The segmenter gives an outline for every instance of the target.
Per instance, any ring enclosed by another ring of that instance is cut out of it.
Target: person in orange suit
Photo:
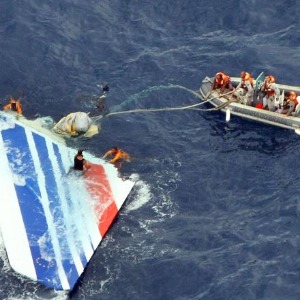
[[[292,91],[291,91],[286,94],[288,110],[287,115],[288,116],[292,115],[294,113],[295,116],[299,116],[299,109],[298,94],[296,92]]]
[[[21,96],[19,99],[15,100],[14,98],[10,97],[10,103],[8,103],[8,104],[4,106],[4,110],[10,110],[14,111],[18,113],[18,115],[22,115],[22,109],[20,101],[21,101]]]
[[[220,93],[223,94],[226,88],[232,91],[234,89],[229,76],[223,72],[218,72],[217,74],[216,72],[215,78],[214,80],[212,89],[214,90],[216,89],[220,89]]]
[[[104,159],[108,157],[110,157],[112,158],[108,161],[113,164],[119,169],[120,169],[124,161],[129,161],[130,159],[130,158],[129,154],[117,147],[113,147],[113,148],[109,150],[104,154],[102,158]]]
[[[253,100],[254,91],[253,86],[253,79],[249,72],[242,71],[241,74],[241,80],[236,89],[233,95],[240,100],[241,100],[242,103],[249,106],[252,104]]]

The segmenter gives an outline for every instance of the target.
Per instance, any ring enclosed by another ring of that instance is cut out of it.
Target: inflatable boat
[[[200,96],[203,101],[209,102],[213,106],[215,110],[219,110],[226,113],[226,118],[227,122],[230,118],[230,114],[234,115],[251,120],[271,125],[285,128],[293,130],[298,134],[300,133],[300,117],[292,116],[294,115],[289,116],[275,112],[270,111],[262,109],[260,105],[253,106],[249,106],[238,102],[231,97],[231,92],[227,90],[224,94],[220,95],[219,90],[212,90],[212,87],[214,78],[209,77],[205,77],[201,85],[199,92]],[[300,95],[300,87],[277,84],[282,94],[283,93],[294,91]],[[231,79],[233,86],[237,86],[240,82],[240,78],[235,77],[231,77]],[[258,79],[254,80],[254,85],[259,80],[259,76]],[[256,99],[254,99],[254,103],[258,104]]]

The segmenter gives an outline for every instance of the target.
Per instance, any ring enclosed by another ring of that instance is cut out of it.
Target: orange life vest
[[[230,77],[224,73],[222,72],[218,72],[215,76],[216,83],[221,86],[222,86],[229,83],[230,81]],[[217,78],[219,77],[220,74],[221,76],[221,78]]]
[[[275,90],[270,87],[270,83],[268,82],[264,82],[263,89],[267,94],[268,97],[274,96],[275,94]]]
[[[130,158],[129,154],[128,154],[124,151],[118,148],[119,149],[112,149],[106,152],[104,156],[105,157],[109,155],[111,155],[114,157],[108,162],[112,163],[116,163],[115,162],[120,159],[126,160],[129,160]]]

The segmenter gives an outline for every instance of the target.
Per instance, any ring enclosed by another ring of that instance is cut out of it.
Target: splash
[[[145,205],[148,201],[149,202],[152,197],[152,194],[150,190],[150,185],[141,180],[138,180],[137,182],[136,180],[135,188],[133,192],[135,193],[134,196],[134,201],[129,204],[126,208],[127,211],[133,211],[138,209]],[[131,176],[134,181],[134,177],[135,178],[137,179],[138,175],[135,174]]]
[[[0,124],[0,130],[4,130],[14,128],[15,126],[15,122],[14,124],[13,118],[8,118],[4,119],[4,118],[2,119],[1,117]]]

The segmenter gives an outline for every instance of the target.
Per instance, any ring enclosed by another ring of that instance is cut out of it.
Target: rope
[[[227,100],[227,102],[220,105],[219,106],[208,109],[204,109],[194,108],[194,110],[207,111],[215,111],[220,110],[224,108],[229,105],[229,104],[233,102],[237,102],[237,100],[235,99],[230,99],[232,100]]]
[[[168,111],[172,111],[183,110],[192,109],[196,107],[204,104],[210,101],[210,99],[209,99],[202,102],[191,105],[186,106],[174,107],[157,108],[143,109],[137,109],[124,111],[112,112],[107,114],[106,116],[118,115],[121,114],[132,113],[147,112],[151,112]],[[202,109],[201,110],[205,111],[208,109]],[[211,110],[210,108],[209,110]]]
[[[201,90],[198,92],[190,89],[180,85],[167,84],[169,85],[160,85],[151,87],[136,94],[132,96],[127,100],[112,109],[120,108],[134,101],[135,103],[139,99],[147,96],[151,92],[160,90],[165,89],[176,88],[184,90],[192,94],[196,97],[201,99],[203,102],[198,102],[194,104],[190,105],[175,107],[154,108],[144,109],[136,109],[124,111],[112,111],[107,113],[103,115],[96,116],[91,118],[93,122],[97,122],[102,118],[106,116],[120,115],[122,114],[137,113],[153,112],[172,111],[179,111],[184,110],[193,109],[201,111],[216,111],[221,109],[225,107],[235,100],[229,100],[225,103],[217,107],[210,108],[206,109],[202,108],[197,108],[206,103],[211,101],[220,96],[209,98],[210,93],[204,95]],[[232,91],[229,92],[222,95],[223,96],[230,94]],[[199,92],[202,93],[202,95],[199,94]]]
[[[236,102],[236,99],[227,100],[227,102],[216,107],[206,109],[196,108],[197,107],[206,103],[212,100],[217,97],[212,97],[214,98],[208,98],[207,100],[191,105],[176,107],[155,108],[145,109],[137,109],[124,111],[112,112],[111,112],[105,115],[107,116],[118,115],[122,114],[148,112],[152,112],[171,111],[175,111],[191,109],[195,109],[201,111],[216,111],[221,109],[233,102]],[[196,92],[183,87],[180,87],[191,92],[195,95],[201,99],[204,99]]]
[[[200,95],[196,92],[192,90],[180,85],[168,84],[167,85],[163,85],[153,86],[138,93],[131,96],[131,97],[120,104],[114,107],[113,109],[119,109],[126,105],[130,104],[132,102],[137,102],[137,100],[138,100],[145,97],[149,94],[154,91],[159,91],[159,90],[175,88],[182,89],[191,93],[197,97],[202,99]]]

